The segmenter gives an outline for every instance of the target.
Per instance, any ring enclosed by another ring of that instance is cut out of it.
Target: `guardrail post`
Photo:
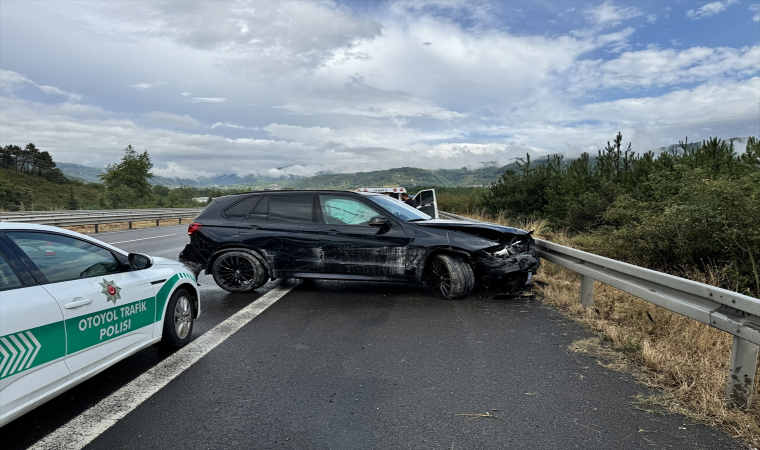
[[[98,233],[99,231],[99,225],[97,224],[93,225],[95,226],[95,233]]]
[[[588,276],[582,275],[581,280],[581,287],[580,302],[582,306],[587,307],[593,307],[594,303],[593,292],[594,280]]]
[[[131,220],[129,223],[129,229],[132,229],[133,227],[133,223]]]
[[[759,346],[753,343],[733,335],[733,341],[730,362],[727,388],[726,395],[726,401],[731,404],[738,407],[749,407],[751,403],[758,355]]]
[[[156,219],[156,226],[159,227],[160,225],[159,226],[160,219]]]
[[[179,221],[180,226],[182,223],[182,219],[180,216]]]

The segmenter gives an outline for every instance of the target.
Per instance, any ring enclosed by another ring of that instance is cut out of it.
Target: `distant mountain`
[[[495,161],[481,163],[475,166],[456,169],[440,169],[434,170],[406,167],[378,171],[349,173],[336,173],[332,171],[324,171],[310,177],[287,175],[279,177],[227,174],[209,178],[201,177],[197,179],[154,177],[149,182],[172,187],[184,186],[201,187],[211,187],[216,186],[234,189],[338,189],[342,190],[373,186],[401,186],[405,187],[424,186],[458,187],[477,186],[487,186],[496,181],[507,169],[517,169],[517,163],[501,166]],[[67,177],[89,182],[101,182],[97,177],[104,170],[70,163],[58,163],[57,165]],[[746,147],[747,138],[741,137],[727,140],[733,142],[737,153],[743,152]],[[681,151],[680,145],[675,144],[654,150],[655,154],[666,152]],[[531,164],[545,164],[546,158],[536,158]],[[695,147],[701,146],[701,141],[689,144]],[[590,160],[594,161],[597,156],[592,154]]]
[[[103,169],[90,167],[82,165],[70,163],[56,163],[56,167],[60,169],[66,177],[80,181],[87,182],[100,183],[101,181],[98,177],[103,171]]]
[[[293,175],[289,175],[278,177],[271,177],[252,175],[248,175],[241,177],[235,174],[228,174],[209,178],[201,177],[197,179],[183,178],[174,178],[155,176],[149,182],[154,185],[162,185],[172,187],[186,186],[199,187],[224,186],[236,185],[245,186],[265,186],[272,183],[297,180],[304,177]],[[60,169],[66,177],[85,182],[91,182],[98,183],[102,181],[97,176],[102,174],[104,170],[100,168],[95,168],[72,163],[57,163],[56,167]]]

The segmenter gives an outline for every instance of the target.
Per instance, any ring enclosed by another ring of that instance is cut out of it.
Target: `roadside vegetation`
[[[678,150],[658,155],[647,153],[641,156],[623,147],[620,135],[593,159],[587,155],[566,164],[560,156],[551,156],[537,165],[525,157],[516,170],[508,170],[472,207],[471,192],[448,192],[459,200],[440,196],[441,209],[483,220],[533,230],[538,238],[759,297],[758,264],[760,256],[760,141],[750,137],[745,151],[737,155],[731,143],[714,138],[696,145],[683,142]],[[580,307],[580,275],[545,261],[535,279],[539,282],[535,289],[542,301],[555,305],[597,333],[609,345],[638,367],[638,377],[644,385],[661,389],[661,394],[636,398],[637,407],[656,412],[676,412],[701,422],[718,425],[756,447],[760,442],[760,383],[756,380],[754,405],[746,410],[727,406],[724,401],[732,339],[731,335],[656,306],[596,281],[594,309]],[[608,367],[625,370],[625,364],[612,364]]]
[[[47,152],[39,151],[34,144],[28,144],[25,149],[11,144],[0,148],[0,211],[36,211],[59,210],[181,207],[195,207],[204,205],[210,198],[234,192],[216,188],[196,188],[184,186],[172,188],[161,185],[151,185],[150,180],[153,176],[151,172],[153,165],[147,152],[138,153],[131,145],[125,148],[121,161],[108,165],[100,178],[102,183],[86,183],[65,177]]]

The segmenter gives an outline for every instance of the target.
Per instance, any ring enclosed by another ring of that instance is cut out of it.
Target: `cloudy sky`
[[[640,152],[683,140],[760,135],[760,4],[759,0],[685,1],[477,1],[473,0],[367,1],[66,1],[0,0],[0,145],[30,143],[50,152],[56,161],[99,166],[118,160],[127,144],[151,153],[157,175],[192,177],[231,173],[310,175],[318,171],[368,171],[395,167],[456,168],[491,161],[505,163],[528,152],[536,156],[558,152],[572,156],[603,147],[619,131]]]

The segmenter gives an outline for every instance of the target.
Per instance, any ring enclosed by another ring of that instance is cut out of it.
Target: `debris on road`
[[[500,420],[504,420],[499,417],[495,415],[488,412],[487,412],[483,414],[455,414],[458,416],[465,416],[470,417],[466,420],[470,420],[478,418],[490,418]]]

